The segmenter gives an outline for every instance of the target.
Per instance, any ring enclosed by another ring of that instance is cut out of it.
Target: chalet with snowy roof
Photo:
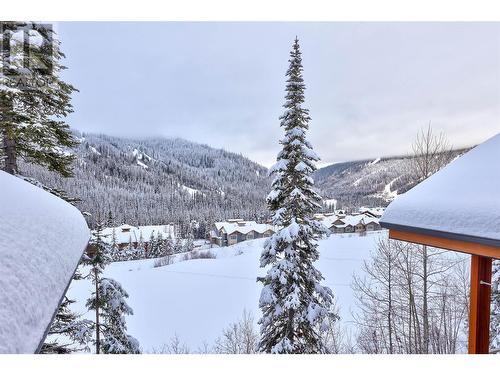
[[[334,234],[341,233],[360,233],[368,231],[373,231],[381,229],[378,219],[371,214],[365,212],[361,214],[344,215],[330,214],[319,214],[315,216]]]
[[[471,270],[468,351],[472,354],[489,352],[489,329],[492,259],[500,259],[500,170],[499,166],[500,154],[500,133],[456,159],[444,168],[405,193],[399,196],[389,205],[381,219],[382,226],[388,229],[390,238],[439,248],[471,254]]]
[[[268,237],[275,233],[275,227],[269,224],[263,224],[252,221],[245,221],[241,219],[230,219],[224,222],[216,222],[213,229],[210,233],[210,242],[222,246],[229,246],[243,241],[261,238]]]
[[[382,207],[368,208],[366,207],[362,207],[359,209],[359,213],[364,214],[368,216],[371,216],[375,218],[380,218],[383,214],[385,210],[386,209]]]
[[[127,248],[131,245],[133,248],[137,248],[141,244],[143,245],[145,250],[147,251],[151,240],[155,240],[159,237],[164,240],[168,238],[173,239],[175,238],[175,228],[173,223],[166,225],[134,226],[126,224],[116,227],[105,228],[102,233],[104,241],[109,244],[113,244],[120,250]]]

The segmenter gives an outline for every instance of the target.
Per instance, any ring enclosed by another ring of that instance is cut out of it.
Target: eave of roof
[[[469,235],[457,233],[449,232],[442,231],[410,226],[391,223],[380,221],[379,223],[383,228],[419,234],[440,238],[452,240],[465,242],[473,244],[477,244],[494,247],[498,247],[500,252],[500,240]]]

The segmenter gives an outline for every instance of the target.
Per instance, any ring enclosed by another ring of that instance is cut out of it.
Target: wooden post
[[[491,287],[492,263],[492,259],[487,257],[476,255],[471,255],[471,273],[470,296],[469,329],[469,333],[468,350],[469,354],[485,354],[489,353],[489,331],[490,309]]]

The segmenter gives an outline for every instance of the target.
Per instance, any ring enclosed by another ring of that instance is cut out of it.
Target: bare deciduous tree
[[[332,354],[354,354],[356,351],[355,346],[352,342],[351,333],[348,329],[341,324],[339,308],[335,301],[332,309],[336,317],[329,317],[326,322],[326,328],[322,333],[322,340],[327,353]]]
[[[353,286],[358,302],[359,312],[355,316],[355,321],[359,327],[357,341],[359,349],[366,353],[454,353],[462,351],[467,347],[464,338],[467,317],[468,281],[467,256],[434,249],[428,249],[426,281],[428,286],[426,300],[424,296],[421,248],[417,245],[387,239],[379,241],[370,261],[364,263],[363,270],[364,277],[355,276]],[[424,324],[428,324],[428,337],[425,332]]]
[[[433,130],[430,121],[426,130],[422,129],[417,135],[412,147],[413,155],[411,166],[412,173],[415,177],[417,182],[419,183],[431,176],[449,163],[452,157],[452,150],[443,132],[436,135]],[[430,335],[428,304],[428,253],[426,245],[422,246],[422,260],[423,300],[423,310],[422,314],[423,324],[423,353],[429,353]]]
[[[254,319],[252,313],[244,310],[241,320],[239,322],[233,323],[223,331],[222,336],[215,341],[214,352],[218,354],[252,354],[257,353],[259,337],[254,325]]]

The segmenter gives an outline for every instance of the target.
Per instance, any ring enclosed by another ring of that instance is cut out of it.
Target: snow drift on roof
[[[319,217],[319,219],[326,227],[331,228],[338,219],[344,223],[335,225],[335,227],[339,228],[343,228],[349,225],[354,226],[361,223],[365,225],[372,222],[374,223],[378,223],[378,219],[374,217],[364,214],[357,214],[353,215],[348,215],[340,217],[336,215]]]
[[[161,232],[163,239],[171,238],[175,239],[175,229],[173,225],[153,225],[136,227],[126,224],[124,224],[118,227],[112,228],[105,228],[102,233],[104,242],[111,244],[113,240],[113,229],[116,242],[116,244],[125,244],[130,242],[140,242],[141,234],[143,242],[149,242],[152,234],[156,239]]]
[[[89,238],[89,231],[83,217],[77,209],[59,198],[7,173],[0,171],[0,312],[0,353],[35,353],[68,286]]]
[[[225,222],[216,222],[215,226],[218,231],[224,228],[227,234],[232,234],[230,233],[238,232],[242,234],[247,234],[253,231],[262,234],[269,230],[275,231],[275,227],[273,225],[257,223],[254,221],[246,221],[240,220],[242,221],[232,222],[231,221]]]
[[[465,241],[483,243],[480,239],[500,244],[500,133],[457,159],[441,170],[406,193],[401,195],[389,205],[380,221],[383,226],[398,226],[418,228],[429,231],[440,231],[442,236],[446,237],[445,233]]]

